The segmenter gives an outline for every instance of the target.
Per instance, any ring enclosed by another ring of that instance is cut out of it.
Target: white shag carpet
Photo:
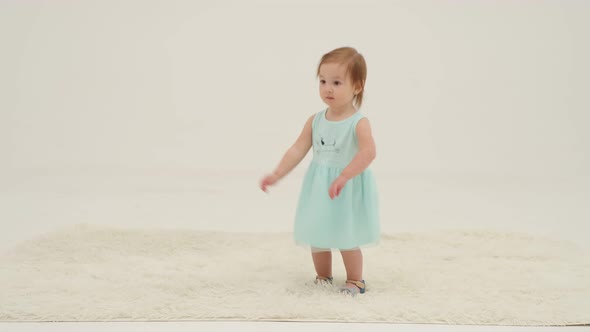
[[[330,287],[313,285],[315,275],[309,252],[294,244],[289,233],[236,233],[158,230],[136,230],[84,225],[78,225],[27,241],[0,255],[0,321],[133,321],[200,320],[325,321],[506,325],[565,325],[590,323],[590,253],[572,243],[520,234],[479,231],[448,231],[384,235],[378,247],[365,249],[365,277],[368,287],[367,293],[354,298],[337,292],[345,277],[341,257],[336,251],[333,258],[335,285]]]

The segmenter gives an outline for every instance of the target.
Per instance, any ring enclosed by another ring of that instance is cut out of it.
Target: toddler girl
[[[273,185],[292,170],[305,156],[313,145],[313,158],[305,175],[296,212],[294,234],[296,243],[310,247],[316,272],[316,282],[332,282],[332,249],[340,250],[347,275],[346,284],[340,289],[352,295],[365,292],[366,286],[363,277],[363,258],[360,247],[379,242],[379,222],[377,188],[373,174],[368,167],[375,157],[376,151],[369,121],[358,110],[362,103],[367,70],[364,58],[354,48],[344,47],[333,50],[322,57],[317,69],[319,81],[319,93],[327,108],[309,117],[296,141],[288,150],[273,173],[266,175],[260,182],[261,189],[266,192],[268,186]]]

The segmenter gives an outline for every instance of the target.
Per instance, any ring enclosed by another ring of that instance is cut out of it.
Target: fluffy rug
[[[79,225],[27,241],[0,255],[0,321],[113,321],[224,320],[328,321],[500,325],[565,325],[590,323],[590,253],[574,244],[522,234],[475,231],[453,231],[384,235],[378,247],[365,249],[365,277],[368,287],[367,293],[356,297],[340,294],[338,289],[345,277],[340,254],[334,253],[335,286],[319,286],[312,283],[315,276],[309,252],[294,245],[289,233],[231,233],[159,230],[130,230],[84,225]]]

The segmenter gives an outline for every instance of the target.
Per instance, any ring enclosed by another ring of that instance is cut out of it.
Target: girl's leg
[[[331,250],[327,249],[312,248],[312,256],[315,269],[318,276],[325,277],[332,277],[332,255]]]
[[[362,280],[363,261],[363,257],[362,253],[360,249],[354,249],[352,250],[341,250],[341,253],[345,267],[347,275],[347,280],[354,280],[358,281]],[[349,287],[357,287],[353,284],[347,283],[346,286]]]

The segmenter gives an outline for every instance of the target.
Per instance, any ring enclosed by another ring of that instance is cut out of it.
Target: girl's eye
[[[324,80],[320,80],[321,85],[322,84],[325,84],[327,82]]]
[[[334,83],[335,85],[339,85],[342,83],[339,81],[335,81]]]

